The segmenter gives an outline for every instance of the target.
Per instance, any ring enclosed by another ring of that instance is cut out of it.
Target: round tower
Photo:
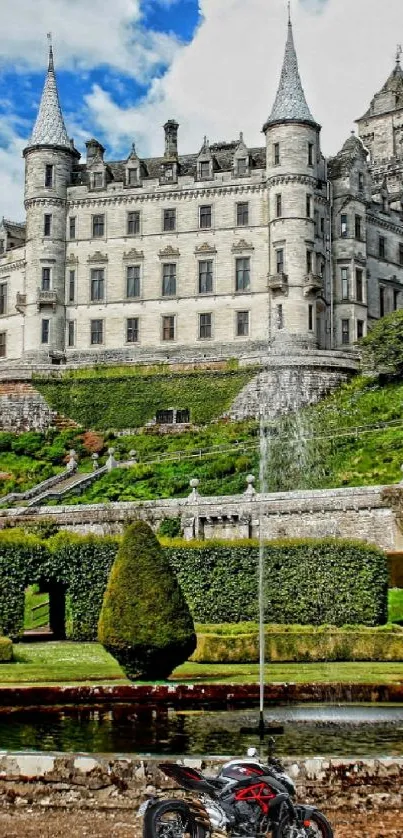
[[[271,113],[263,128],[266,137],[268,197],[269,207],[269,287],[270,293],[271,339],[274,345],[290,344],[302,348],[313,348],[317,345],[316,326],[316,298],[322,287],[323,264],[315,252],[315,239],[318,216],[316,209],[319,171],[321,166],[320,143],[320,127],[313,118],[306,101],[299,73],[291,22],[289,18],[285,54],[277,96]]]
[[[67,134],[59,101],[54,68],[52,47],[50,45],[48,70],[38,114],[31,138],[23,153],[25,160],[26,257],[26,269],[25,286],[26,299],[24,341],[24,358],[43,362],[58,361],[63,357],[65,343],[65,268],[67,187],[71,183],[73,165],[80,156]]]

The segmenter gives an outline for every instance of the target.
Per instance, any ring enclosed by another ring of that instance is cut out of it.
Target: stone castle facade
[[[0,368],[19,363],[78,363],[186,358],[239,357],[272,352],[297,354],[350,350],[376,319],[403,305],[403,79],[399,56],[388,80],[358,124],[358,136],[351,135],[336,158],[325,160],[320,148],[320,127],[309,110],[300,78],[290,21],[284,60],[275,104],[264,126],[265,146],[250,149],[241,133],[238,142],[210,144],[206,138],[198,154],[179,154],[178,124],[172,119],[165,124],[165,150],[161,158],[141,159],[133,146],[125,161],[106,161],[104,147],[94,139],[87,141],[87,158],[83,164],[66,131],[58,97],[52,51],[36,124],[24,155],[26,225],[5,221],[0,226]]]

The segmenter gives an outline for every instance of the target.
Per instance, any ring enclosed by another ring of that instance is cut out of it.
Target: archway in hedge
[[[34,585],[29,585],[25,590],[25,604],[24,631],[21,639],[25,642],[31,642],[37,639],[42,641],[51,640],[66,640],[66,585],[54,579],[47,580],[42,578]]]

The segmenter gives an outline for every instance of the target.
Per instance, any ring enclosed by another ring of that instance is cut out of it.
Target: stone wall
[[[371,487],[277,493],[262,495],[252,494],[222,497],[200,497],[197,492],[187,499],[164,499],[156,501],[116,503],[89,505],[41,507],[33,509],[20,509],[0,510],[0,528],[11,522],[17,526],[21,522],[47,520],[56,522],[60,527],[79,533],[108,534],[122,532],[125,525],[136,519],[143,519],[156,529],[164,518],[181,518],[185,538],[228,539],[258,537],[261,524],[265,538],[270,539],[289,537],[326,537],[359,539],[374,544],[388,551],[403,549],[403,537],[393,510],[382,497],[383,487]]]
[[[43,431],[53,423],[55,415],[41,394],[28,383],[11,381],[7,382],[0,382],[0,431],[10,431],[18,433],[31,430]]]
[[[136,807],[145,799],[146,793],[172,787],[172,781],[164,777],[158,769],[158,759],[145,758],[129,755],[120,757],[45,753],[3,753],[0,758],[0,804],[38,805],[44,808],[51,807],[122,809]],[[296,782],[298,798],[331,811],[344,806],[375,810],[395,808],[402,809],[403,763],[402,758],[349,760],[345,759],[328,759],[319,757],[305,760],[284,760],[286,769]],[[217,773],[225,758],[187,759],[179,758],[180,762],[212,774]]]

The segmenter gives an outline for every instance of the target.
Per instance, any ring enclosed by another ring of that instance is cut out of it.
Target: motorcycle
[[[175,798],[167,799],[151,797],[140,806],[139,815],[143,815],[143,838],[210,838],[214,832],[218,838],[254,838],[261,836],[276,838],[334,838],[332,827],[324,815],[314,807],[295,803],[296,790],[294,782],[285,772],[279,760],[270,751],[267,765],[259,760],[256,749],[250,748],[246,758],[232,759],[223,766],[216,777],[207,776],[193,768],[173,763],[162,763],[158,766],[166,776],[172,778],[185,791],[193,793],[184,799]]]

